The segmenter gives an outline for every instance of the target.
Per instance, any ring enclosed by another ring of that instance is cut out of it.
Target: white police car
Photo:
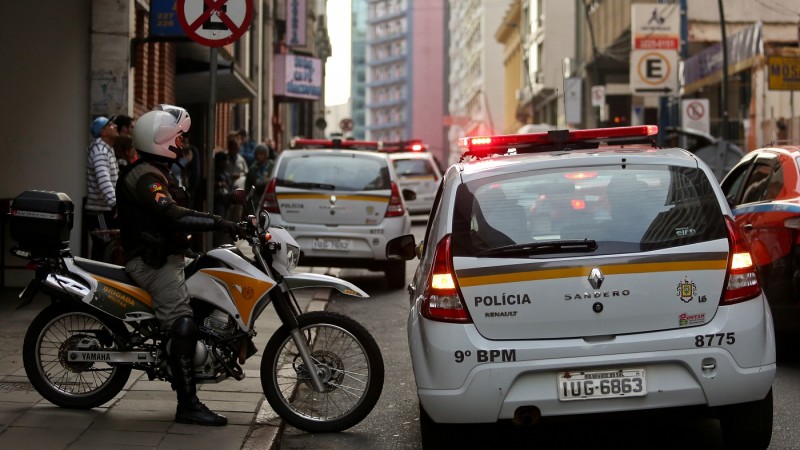
[[[544,417],[696,406],[719,419],[725,443],[743,448],[767,448],[772,432],[772,384],[776,369],[773,323],[746,242],[709,167],[689,152],[678,148],[658,149],[651,141],[658,127],[644,126],[460,139],[467,161],[453,165],[447,171],[436,198],[423,242],[416,247],[413,235],[399,237],[387,244],[388,257],[421,260],[409,289],[412,298],[407,333],[418,394],[423,447],[437,449],[453,437],[442,431],[443,424],[491,423],[503,419],[525,424]]]
[[[433,203],[434,197],[442,175],[438,162],[421,141],[417,140],[412,140],[393,144],[386,144],[383,151],[387,151],[397,173],[400,187],[414,191],[416,198],[405,203],[411,214],[429,214]]]
[[[405,261],[393,261],[386,258],[385,247],[388,240],[410,232],[411,222],[402,195],[411,200],[415,193],[400,189],[395,171],[386,154],[379,152],[379,142],[308,139],[294,139],[291,149],[281,152],[271,173],[272,177],[263,195],[262,206],[270,215],[272,223],[285,227],[300,245],[302,265],[366,268],[385,272],[388,287],[398,290],[406,285]]]

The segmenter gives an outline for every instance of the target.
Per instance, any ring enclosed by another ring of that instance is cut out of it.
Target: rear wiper
[[[597,249],[597,241],[588,239],[572,239],[568,240],[557,240],[543,241],[520,244],[515,244],[498,247],[478,252],[476,256],[486,256],[506,254],[523,254],[530,255],[535,254],[580,251],[593,251]]]
[[[306,182],[298,182],[286,181],[283,183],[287,186],[301,188],[316,189],[335,190],[335,185],[329,184],[318,183]]]

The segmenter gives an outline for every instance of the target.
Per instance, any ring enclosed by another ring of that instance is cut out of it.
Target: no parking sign
[[[188,37],[201,44],[211,47],[220,47],[231,43],[239,39],[248,30],[253,14],[252,0],[177,0],[177,13],[182,28]]]
[[[710,130],[709,105],[710,107],[709,99],[685,99],[681,101],[682,117],[682,127],[694,129],[709,134]]]

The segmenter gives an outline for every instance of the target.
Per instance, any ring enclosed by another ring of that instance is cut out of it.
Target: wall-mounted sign
[[[180,24],[176,9],[176,0],[151,0],[149,14],[149,30],[148,32],[151,37],[184,37],[186,36]]]
[[[321,59],[291,54],[274,54],[274,85],[275,95],[313,100],[321,99],[323,82],[322,75],[322,64]]]
[[[778,56],[769,56],[768,59],[769,76],[768,81],[768,86],[770,90],[800,90],[800,57]]]
[[[286,0],[286,44],[290,47],[306,47],[306,33],[307,11],[306,0]]]

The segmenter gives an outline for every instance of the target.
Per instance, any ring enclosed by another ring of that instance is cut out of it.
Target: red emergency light
[[[290,147],[294,149],[307,148],[336,148],[359,149],[381,150],[383,143],[380,141],[363,141],[353,140],[331,139],[319,139],[295,138],[290,142]]]
[[[421,139],[413,139],[409,140],[393,142],[385,142],[383,147],[383,151],[388,152],[422,152],[427,150],[427,146],[423,143]]]
[[[598,142],[616,139],[647,138],[658,135],[658,127],[654,125],[591,129],[583,130],[557,130],[545,132],[528,134],[469,137],[463,137],[458,139],[458,147],[473,153],[489,153],[512,148],[551,144],[566,144],[580,142]]]

